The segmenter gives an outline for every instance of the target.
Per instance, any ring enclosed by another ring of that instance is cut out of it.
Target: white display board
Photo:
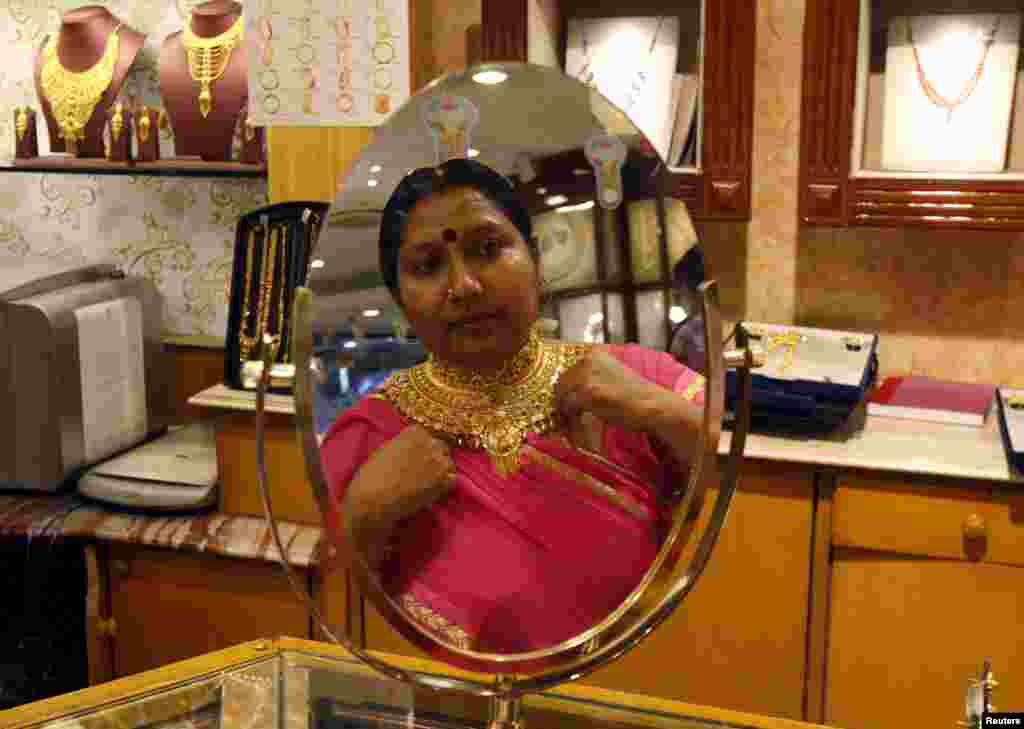
[[[244,4],[248,58],[250,118],[255,126],[296,125],[359,126],[379,126],[410,97],[410,68],[408,2],[402,0],[249,0]]]
[[[1020,13],[900,16],[889,23],[886,56],[881,166],[888,171],[950,172],[1003,172],[1006,164],[1008,133],[1016,80],[1020,29]]]

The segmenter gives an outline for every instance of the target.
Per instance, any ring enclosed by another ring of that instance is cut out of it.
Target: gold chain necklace
[[[520,449],[529,433],[543,434],[557,428],[558,422],[554,402],[554,386],[562,372],[580,360],[590,347],[582,344],[569,344],[543,339],[532,331],[528,342],[497,376],[486,377],[442,364],[432,358],[425,363],[392,375],[379,393],[404,415],[446,441],[458,447],[484,449],[499,473],[508,475],[518,472]]]
[[[111,84],[114,68],[119,56],[119,23],[108,36],[102,56],[91,68],[81,72],[70,71],[63,66],[58,55],[58,33],[51,34],[44,49],[40,81],[41,88],[52,110],[59,129],[59,135],[73,152],[78,142],[85,140],[85,128],[101,98]]]
[[[977,64],[970,77],[961,89],[959,94],[953,99],[946,98],[938,91],[928,78],[923,66],[918,47],[914,41],[912,22],[911,17],[906,20],[908,41],[911,46],[918,80],[924,94],[933,105],[946,110],[947,116],[947,123],[951,122],[953,113],[957,108],[967,101],[979,85],[990,50],[994,42],[1000,26],[1001,18],[997,16],[993,29],[989,33],[980,35],[981,54]]]
[[[228,30],[219,35],[208,38],[196,36],[191,27],[191,23],[187,23],[183,29],[182,41],[185,48],[189,71],[191,78],[200,84],[200,92],[198,98],[199,109],[203,117],[207,117],[212,107],[212,99],[211,84],[222,76],[228,67],[233,49],[242,40],[244,33],[243,15],[240,15]]]

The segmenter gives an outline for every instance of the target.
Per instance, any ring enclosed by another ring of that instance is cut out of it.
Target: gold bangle
[[[378,40],[373,46],[371,50],[371,54],[375,62],[379,64],[389,64],[394,61],[396,54],[394,46],[389,40]],[[386,49],[388,54],[386,58],[383,58],[379,51]]]
[[[292,49],[300,63],[307,65],[312,64],[316,58],[316,52],[312,45],[308,43],[304,43]],[[308,58],[304,57],[302,52],[304,49],[308,49]]]
[[[375,89],[382,91],[390,89],[393,83],[390,70],[389,68],[383,67],[375,70],[373,74],[373,80]]]
[[[260,73],[260,84],[263,89],[267,91],[272,91],[277,89],[280,85],[280,80],[277,71],[271,68],[272,69],[266,69]]]
[[[269,114],[275,114],[280,110],[281,104],[279,97],[275,94],[269,93],[263,96],[262,104],[264,111]]]

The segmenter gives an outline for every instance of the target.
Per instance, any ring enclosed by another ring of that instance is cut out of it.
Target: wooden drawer
[[[849,473],[840,476],[834,501],[833,522],[833,546],[859,548],[885,552],[936,558],[977,560],[1014,565],[1024,565],[1024,491],[998,487],[986,482],[969,482],[899,476]]]

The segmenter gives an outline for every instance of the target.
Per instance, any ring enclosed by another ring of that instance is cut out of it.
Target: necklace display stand
[[[42,41],[35,65],[35,83],[49,134],[51,152],[58,153],[74,152],[80,158],[101,158],[105,156],[103,132],[111,106],[119,93],[128,71],[145,40],[145,35],[125,25],[107,9],[101,6],[89,5],[70,11],[63,16],[56,43],[57,60],[66,83],[73,83],[75,74],[87,72],[101,60],[115,30],[118,34],[119,51],[114,64],[109,84],[96,103],[84,126],[84,138],[75,145],[68,145],[61,136],[61,129],[50,102],[43,88],[42,75],[46,47],[50,40],[49,36]]]
[[[199,158],[205,161],[225,162],[231,160],[234,134],[247,101],[246,56],[244,44],[241,40],[233,46],[222,74],[209,84],[209,109],[205,116],[201,107],[200,96],[203,90],[201,83],[194,79],[187,54],[182,30],[165,38],[159,60],[159,83],[166,110],[174,133],[175,153],[178,157]],[[241,15],[241,6],[231,0],[213,0],[194,8],[189,22],[192,34],[199,39],[213,39],[229,33]]]
[[[928,15],[896,17],[889,24],[885,66],[881,153],[883,171],[994,173],[1005,171],[1008,135],[1016,81],[1021,16],[1017,13],[962,15]]]

